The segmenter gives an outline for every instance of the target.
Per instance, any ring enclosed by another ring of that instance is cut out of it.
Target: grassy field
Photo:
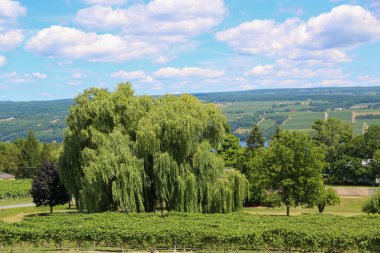
[[[246,102],[235,102],[228,105],[223,108],[223,112],[227,113],[237,111],[243,111],[248,114],[252,114],[258,112],[256,111],[260,111],[272,109],[272,105],[280,103],[280,101],[248,101]]]
[[[0,220],[2,220],[8,222],[17,222],[22,220],[25,216],[38,213],[49,213],[50,211],[50,207],[36,207],[32,206],[34,207],[23,207],[8,209],[0,209]],[[54,207],[53,212],[66,212],[73,211],[76,209],[68,209],[68,205],[62,205]]]
[[[18,204],[31,203],[32,201],[32,199],[30,198],[23,198],[19,199],[9,199],[3,200],[5,199],[0,200],[0,206],[2,206]]]
[[[274,120],[265,120],[261,122],[259,126],[263,129],[267,129],[274,125],[275,121],[274,123]]]
[[[367,197],[340,197],[340,204],[333,206],[327,206],[324,211],[325,214],[328,214],[344,216],[351,216],[362,215],[361,208],[362,204],[366,201]],[[286,207],[282,207],[273,208],[259,207],[248,207],[243,210],[251,214],[270,215],[286,215]],[[298,207],[296,208],[291,208],[290,213],[292,216],[306,214],[318,213],[318,209],[316,207],[311,209],[307,208]]]
[[[318,119],[323,119],[324,117],[324,113],[320,112],[300,112],[298,113],[292,113],[289,120],[287,120],[285,124],[281,127],[284,129],[302,130],[311,129],[312,124]]]

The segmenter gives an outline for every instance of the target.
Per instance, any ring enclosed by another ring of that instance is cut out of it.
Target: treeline
[[[250,101],[303,101],[309,99],[313,101],[328,101],[328,103],[319,104],[318,107],[325,107],[326,109],[343,108],[348,108],[355,104],[364,103],[377,103],[380,99],[380,87],[346,87],[342,88],[319,88],[297,89],[277,89],[273,90],[267,89],[230,92],[202,93],[194,94],[195,96],[203,101],[214,102],[227,102]]]
[[[366,115],[360,115],[356,116],[356,119],[380,119],[380,115],[372,114],[368,114]]]
[[[58,143],[43,143],[38,141],[32,131],[29,131],[28,135],[26,139],[17,139],[11,142],[0,142],[0,171],[8,173],[14,175],[18,178],[32,178],[36,175],[37,171],[44,161],[49,161],[57,163],[59,158],[60,153],[62,148],[62,145]]]

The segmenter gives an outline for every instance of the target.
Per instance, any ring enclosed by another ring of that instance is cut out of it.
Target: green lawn
[[[0,201],[0,206],[2,206],[18,204],[31,203],[32,201],[32,199],[30,198],[23,198],[19,199],[4,199],[6,200],[2,199]]]
[[[354,216],[363,214],[361,211],[361,207],[364,202],[367,198],[365,197],[340,197],[340,204],[333,206],[326,206],[324,213],[329,214],[345,216]],[[286,215],[286,207],[284,206],[282,207],[273,208],[259,207],[248,207],[243,210],[251,214],[274,215]],[[295,208],[290,208],[290,215],[297,215],[314,213],[318,213],[318,209],[316,207],[311,209],[299,207]]]
[[[22,220],[26,215],[38,213],[46,213],[50,212],[50,207],[37,207],[31,206],[33,207],[23,207],[8,209],[0,209],[0,220],[2,220],[8,222],[17,222]],[[68,205],[62,205],[54,207],[53,212],[57,211],[60,212],[64,212],[73,211],[76,209],[68,209]]]

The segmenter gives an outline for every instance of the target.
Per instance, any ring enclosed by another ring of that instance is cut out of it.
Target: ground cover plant
[[[32,180],[28,179],[24,179],[22,180],[8,180],[0,181],[0,200],[14,199],[21,198],[26,198],[30,197],[30,192]]]
[[[340,252],[360,250],[370,252],[379,252],[380,246],[380,216],[367,215],[348,218],[328,215],[304,215],[292,217],[278,216],[263,216],[238,213],[224,215],[220,214],[186,214],[172,213],[160,214],[150,213],[136,214],[114,213],[87,214],[58,214],[47,216],[27,217],[21,222],[11,224],[0,222],[0,243],[4,246],[11,245],[16,246],[22,243],[28,243],[38,245],[45,243],[53,243],[59,247],[75,243],[79,248],[83,245],[99,245],[110,246],[127,249],[135,249],[160,248],[196,250],[207,249],[225,250],[247,249],[254,250],[258,249],[312,252],[318,251],[327,252]]]

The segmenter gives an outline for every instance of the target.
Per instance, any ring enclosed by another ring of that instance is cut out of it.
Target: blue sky
[[[138,94],[152,94],[223,91],[271,88],[296,87],[369,86],[380,85],[380,0],[347,1],[339,0],[300,1],[274,0],[161,0],[144,1],[140,0],[61,0],[47,1],[25,0],[0,0],[0,100],[47,100],[73,97],[85,89],[92,86],[113,89],[118,82],[130,81]]]

